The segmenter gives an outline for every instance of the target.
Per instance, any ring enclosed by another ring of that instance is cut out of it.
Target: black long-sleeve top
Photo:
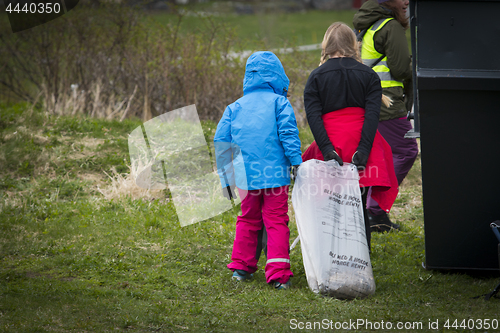
[[[365,118],[362,129],[361,139],[358,147],[358,151],[368,156],[370,152],[377,129],[381,105],[382,90],[379,77],[372,69],[352,58],[346,57],[342,58],[331,58],[322,65],[311,72],[304,90],[304,102],[307,119],[315,140],[323,155],[334,150],[323,124],[322,115],[347,107],[360,107],[365,109]]]

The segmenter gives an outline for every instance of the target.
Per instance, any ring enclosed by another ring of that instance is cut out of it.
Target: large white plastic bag
[[[340,167],[334,160],[326,162],[313,159],[301,164],[292,192],[292,202],[301,245],[304,266],[309,287],[314,292],[342,299],[363,298],[375,293],[375,286],[366,237],[358,172],[354,165],[347,163]]]

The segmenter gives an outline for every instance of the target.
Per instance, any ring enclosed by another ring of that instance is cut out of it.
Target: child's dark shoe
[[[276,281],[273,283],[275,289],[280,290],[290,289],[291,288],[291,284],[290,280],[285,283],[281,283]]]
[[[232,278],[233,280],[240,281],[245,281],[251,279],[253,276],[253,274],[251,274],[243,270],[235,270],[233,273]]]

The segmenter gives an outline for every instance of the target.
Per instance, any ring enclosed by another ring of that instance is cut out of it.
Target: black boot
[[[400,226],[397,224],[391,222],[388,216],[385,212],[381,215],[374,215],[368,211],[368,216],[370,224],[371,231],[374,232],[387,232],[391,230],[400,230]]]

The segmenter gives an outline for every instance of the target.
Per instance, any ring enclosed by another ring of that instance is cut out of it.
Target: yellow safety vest
[[[403,82],[394,78],[391,73],[389,68],[387,65],[387,58],[386,56],[374,66],[371,66],[383,55],[377,51],[374,46],[374,37],[375,33],[381,29],[386,23],[394,18],[388,18],[386,19],[381,19],[374,23],[367,31],[363,37],[361,55],[362,60],[365,65],[372,67],[375,72],[379,75],[381,82],[382,88],[395,87],[397,86],[404,87]]]

